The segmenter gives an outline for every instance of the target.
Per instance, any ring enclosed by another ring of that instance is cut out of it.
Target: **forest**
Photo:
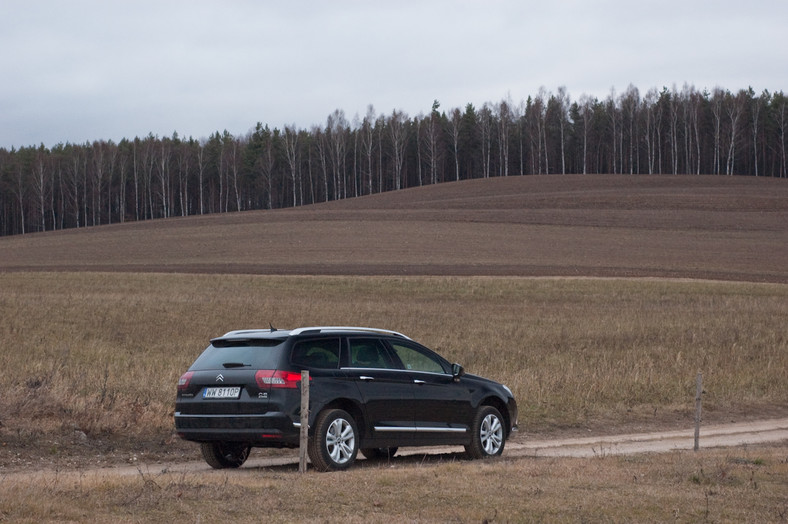
[[[536,174],[698,174],[788,177],[786,158],[786,96],[781,92],[756,94],[753,89],[699,91],[691,86],[647,90],[644,96],[631,84],[623,93],[612,92],[604,99],[583,95],[573,102],[563,86],[554,93],[543,90],[515,104],[509,97],[498,102],[443,110],[436,99],[428,113],[410,116],[399,110],[379,115],[371,105],[364,116],[349,118],[338,108],[323,123],[304,130],[290,125],[273,129],[259,122],[241,137],[218,131],[206,138],[149,136],[79,144],[61,143],[49,149],[43,145],[0,150],[0,236],[181,216],[290,207],[430,184],[474,178]]]

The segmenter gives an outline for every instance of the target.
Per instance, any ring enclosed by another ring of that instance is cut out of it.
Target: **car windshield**
[[[217,339],[208,347],[192,365],[191,370],[227,369],[232,368],[268,369],[276,369],[280,354],[279,347],[283,345],[284,341],[275,339]]]

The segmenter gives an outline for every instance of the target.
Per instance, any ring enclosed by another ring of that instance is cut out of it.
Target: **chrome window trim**
[[[451,373],[441,373],[426,371],[412,370],[396,368],[377,368],[355,367],[349,366],[347,367],[340,367],[339,370],[356,371],[366,371],[368,372],[372,370],[377,371],[389,371],[405,373],[418,373],[432,375],[440,377],[452,377]]]

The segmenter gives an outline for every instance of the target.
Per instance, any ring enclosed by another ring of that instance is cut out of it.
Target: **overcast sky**
[[[573,0],[397,1],[135,0],[0,0],[0,148],[141,137],[147,134],[204,138],[219,130],[242,136],[259,121],[272,127],[324,125],[328,115],[340,108],[352,124],[355,115],[362,119],[371,103],[378,115],[402,109],[409,115],[427,114],[436,98],[443,110],[510,99],[516,104],[544,88],[550,93],[565,85],[574,102],[584,93],[601,99],[635,85],[643,95],[650,89],[690,84],[700,90],[720,87],[734,91],[751,86],[757,91],[788,91],[788,0]]]

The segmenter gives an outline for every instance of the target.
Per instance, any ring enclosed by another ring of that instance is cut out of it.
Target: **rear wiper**
[[[238,362],[226,362],[222,365],[226,368],[251,367],[251,365]]]

